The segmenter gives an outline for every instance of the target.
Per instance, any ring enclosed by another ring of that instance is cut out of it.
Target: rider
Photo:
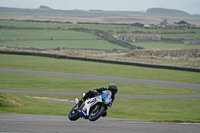
[[[109,88],[103,87],[102,87],[98,89],[94,89],[93,91],[88,91],[78,103],[77,105],[79,109],[80,107],[84,101],[88,98],[90,98],[94,96],[95,95],[102,94],[102,91],[110,90],[112,94],[111,96],[112,102],[112,104],[115,98],[115,94],[117,93],[118,89],[117,85],[113,84],[111,84],[107,87]],[[112,106],[111,104],[110,107]]]

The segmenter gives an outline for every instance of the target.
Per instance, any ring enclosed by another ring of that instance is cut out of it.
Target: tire
[[[71,121],[75,121],[80,118],[79,112],[78,111],[74,111],[74,108],[76,107],[73,107],[68,116],[68,117]]]
[[[89,116],[89,120],[92,121],[94,121],[100,118],[104,112],[106,110],[105,105],[101,104],[96,112],[93,112],[94,108],[90,113]]]

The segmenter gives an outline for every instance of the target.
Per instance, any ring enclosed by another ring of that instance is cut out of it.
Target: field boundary
[[[185,71],[196,72],[200,72],[200,69],[196,68],[183,67],[173,66],[160,65],[154,64],[141,63],[135,62],[129,62],[123,61],[111,60],[99,59],[93,58],[79,57],[69,56],[53,54],[39,53],[22,52],[8,51],[0,51],[0,54],[7,54],[24,55],[29,55],[36,56],[47,57],[61,59],[70,59],[75,60],[90,61],[94,62],[109,63],[113,64],[128,65],[143,67],[156,68],[165,69],[176,70]]]

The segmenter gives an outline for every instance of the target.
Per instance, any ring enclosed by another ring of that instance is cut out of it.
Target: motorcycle
[[[101,117],[101,116],[105,117],[107,115],[107,111],[106,110],[111,106],[112,102],[111,95],[112,93],[108,90],[104,91],[99,95],[95,95],[91,98],[86,99],[86,101],[79,107],[81,108],[77,110],[77,105],[78,101],[77,97],[75,100],[75,104],[76,104],[69,113],[68,117],[71,121],[75,121],[79,119],[81,117],[87,119],[89,119],[91,121],[95,121]]]

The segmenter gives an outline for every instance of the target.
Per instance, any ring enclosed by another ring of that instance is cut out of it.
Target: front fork
[[[100,104],[96,104],[95,108],[92,110],[92,113],[96,112],[99,108]]]

